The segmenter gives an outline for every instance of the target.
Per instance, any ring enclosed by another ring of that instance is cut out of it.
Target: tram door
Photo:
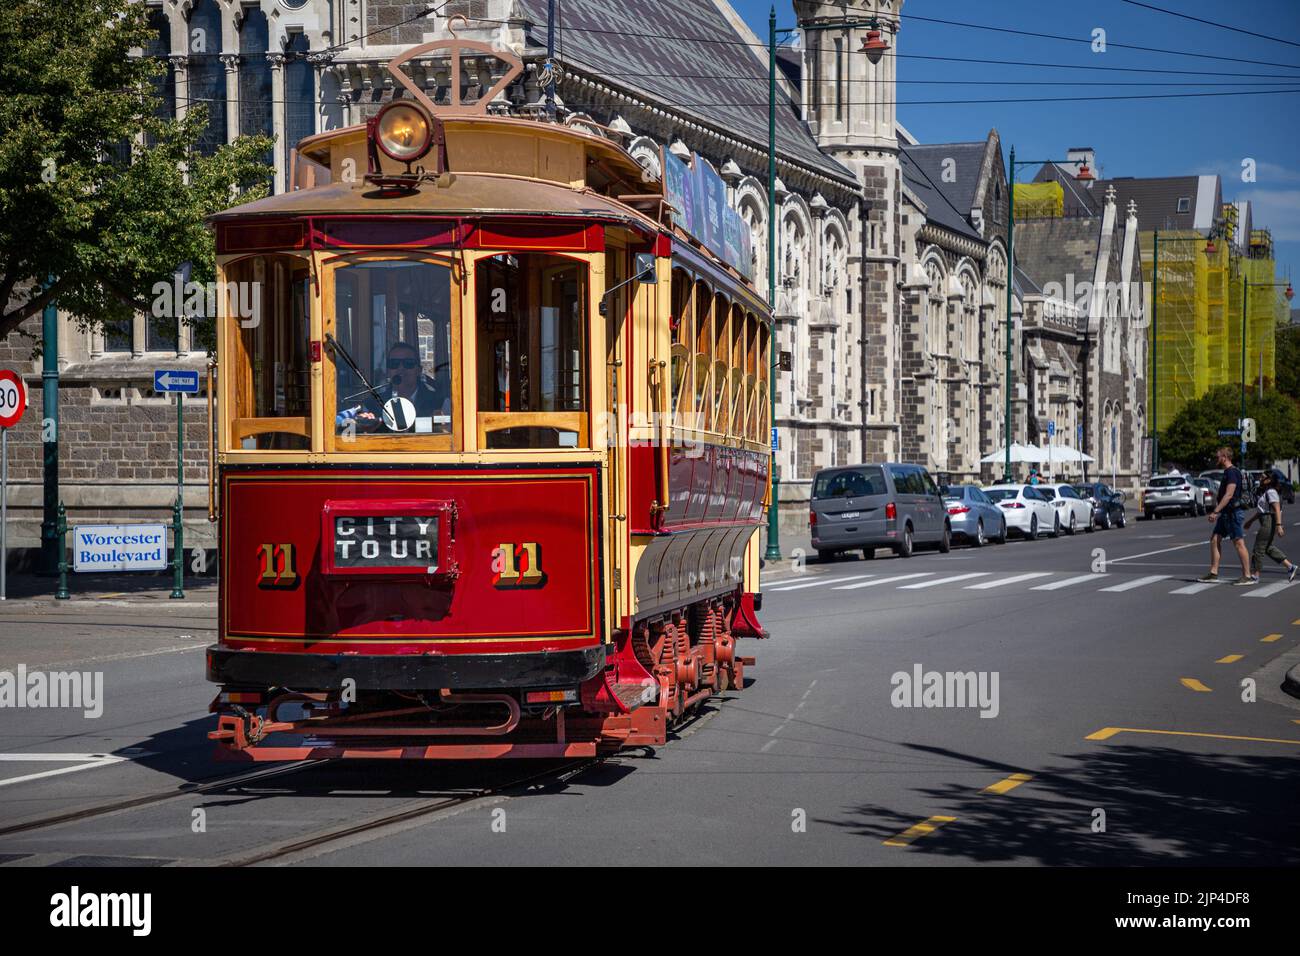
[[[630,402],[626,398],[629,370],[623,360],[631,330],[628,310],[630,285],[625,285],[608,296],[605,333],[607,377],[607,443],[609,467],[607,475],[608,533],[606,537],[610,544],[610,575],[613,591],[611,602],[613,620],[617,622],[629,613],[627,588],[623,579],[626,544],[627,520],[619,520],[617,516],[626,512],[625,502],[627,451],[623,435],[629,424]],[[625,249],[610,246],[605,253],[605,289],[612,289],[626,280],[628,254]]]

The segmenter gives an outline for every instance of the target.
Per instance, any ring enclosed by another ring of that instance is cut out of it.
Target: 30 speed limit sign
[[[21,377],[14,371],[0,369],[0,428],[10,428],[17,424],[26,410],[27,402],[27,393]]]

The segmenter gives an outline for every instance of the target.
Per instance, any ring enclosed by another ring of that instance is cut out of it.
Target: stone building
[[[1121,219],[1114,188],[1104,191],[1098,215],[1074,215],[1032,219],[1016,223],[1015,260],[1019,297],[1023,304],[1023,344],[1017,355],[1016,380],[1026,384],[1015,415],[1024,419],[1029,440],[1042,447],[1063,446],[1080,450],[1096,458],[1086,473],[1128,489],[1137,483],[1142,466],[1142,442],[1147,425],[1145,289],[1142,278],[1137,204],[1130,200]],[[1081,465],[1045,464],[1044,472],[1081,478],[1085,470]],[[1054,435],[1049,435],[1049,422],[1054,424]]]

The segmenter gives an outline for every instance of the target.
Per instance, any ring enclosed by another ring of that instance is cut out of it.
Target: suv
[[[1180,512],[1190,517],[1204,512],[1201,489],[1193,485],[1188,477],[1180,474],[1168,474],[1153,476],[1143,488],[1141,494],[1141,507],[1143,515],[1147,520],[1166,512]]]
[[[812,543],[821,559],[828,560],[844,551],[861,548],[865,558],[873,558],[876,547],[888,547],[901,557],[910,557],[916,545],[933,544],[943,553],[950,551],[951,533],[946,507],[938,486],[923,466],[898,463],[880,463],[825,469],[817,472],[813,480],[809,519]]]

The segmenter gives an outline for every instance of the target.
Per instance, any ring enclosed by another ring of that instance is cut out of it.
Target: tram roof
[[[251,217],[354,215],[417,215],[478,217],[512,215],[590,219],[617,222],[646,233],[659,233],[658,223],[620,202],[586,188],[579,189],[552,182],[491,173],[455,173],[450,184],[442,187],[430,181],[409,192],[386,191],[364,181],[334,183],[275,195],[226,209],[209,217],[210,222],[216,223]]]

